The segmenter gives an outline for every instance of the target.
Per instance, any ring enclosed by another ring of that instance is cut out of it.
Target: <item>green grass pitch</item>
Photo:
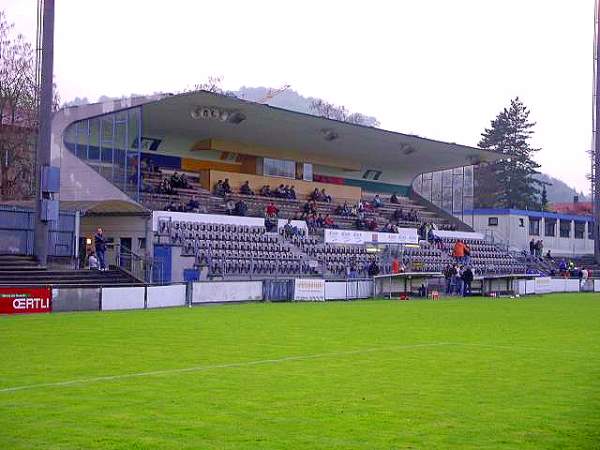
[[[0,318],[0,449],[158,448],[189,449],[380,448],[501,448],[528,449],[600,448],[600,294],[577,294],[513,299],[467,299],[432,302],[365,301],[320,303],[254,304],[107,313],[70,313]]]

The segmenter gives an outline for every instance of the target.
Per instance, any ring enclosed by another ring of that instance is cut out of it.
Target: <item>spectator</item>
[[[223,189],[226,195],[232,193],[231,187],[229,183],[229,179],[227,178],[226,178],[223,183]]]
[[[234,215],[235,209],[235,205],[236,207],[234,200],[230,197],[229,197],[225,199],[225,203],[226,213],[229,215]]]
[[[337,227],[334,222],[334,221],[330,215],[328,213],[323,221],[323,223],[325,228],[337,228]]]
[[[535,254],[535,239],[534,241],[533,237],[529,243],[530,256],[534,256]]]
[[[462,262],[465,255],[464,253],[465,251],[465,246],[462,240],[458,239],[455,244],[453,250],[453,256],[458,262]]]
[[[551,254],[551,250],[548,250],[545,256],[546,259],[553,260],[553,258]]]
[[[248,207],[242,199],[240,199],[236,202],[235,206],[234,213],[237,216],[245,216],[247,212],[248,208]]]
[[[279,184],[281,185],[275,190],[275,196],[281,198],[286,198],[286,190],[284,185],[283,184]]]
[[[264,186],[260,188],[260,191],[258,191],[259,194],[264,197],[272,197],[273,195],[272,191],[271,193],[271,187],[270,189],[269,185],[265,184]]]
[[[562,276],[566,276],[567,268],[567,264],[564,258],[560,260],[559,265],[559,271]]]
[[[244,195],[253,196],[254,194],[249,184],[249,182],[247,179],[240,188],[240,193]]]
[[[318,189],[319,188],[315,188],[313,192],[309,195],[310,200],[316,201],[320,201],[321,199],[321,194]]]
[[[377,231],[378,227],[378,225],[376,220],[373,216],[367,223],[367,227],[369,231]]]
[[[471,285],[474,278],[473,272],[469,266],[467,266],[465,270],[463,272],[461,278],[462,276],[463,286],[463,296],[466,296],[471,295]]]
[[[306,219],[307,226],[309,233],[313,234],[316,232],[317,226],[316,218],[314,214],[312,214]]]
[[[468,244],[464,243],[463,244],[464,251],[464,256],[462,262],[466,265],[470,264],[470,258],[471,250]]]
[[[265,210],[267,217],[275,217],[278,215],[279,211],[279,210],[271,200]]]
[[[97,270],[100,268],[98,259],[96,256],[96,254],[92,251],[89,256],[88,259],[88,263],[90,271],[91,270]]]
[[[105,254],[107,246],[107,241],[103,234],[102,228],[98,227],[95,236],[94,235],[95,252],[97,256],[99,264],[99,268],[103,271],[107,269]]]
[[[177,206],[173,200],[171,200],[167,205],[165,208],[166,211],[174,212],[177,211]]]
[[[323,214],[319,214],[316,219],[316,226],[319,228],[323,228],[324,226],[324,219],[322,215]]]
[[[396,274],[401,272],[401,264],[397,256],[394,256],[391,266],[391,270],[393,274]]]
[[[325,192],[325,188],[323,188],[320,195],[321,197],[321,201],[329,203],[333,202],[332,201],[332,197]]]
[[[450,295],[452,291],[452,283],[453,277],[455,274],[455,267],[449,264],[443,272],[446,283],[446,295]]]
[[[338,206],[338,208],[336,208],[336,213],[343,216],[349,216],[351,212],[347,201],[345,201],[343,205]]]
[[[395,209],[393,213],[392,218],[394,221],[398,222],[405,219],[402,207],[397,209]]]
[[[463,289],[464,285],[462,277],[462,270],[460,266],[455,266],[454,271],[454,273],[452,283],[454,288],[453,290],[453,294],[460,296],[464,295],[463,294]]]
[[[374,198],[372,203],[375,208],[379,208],[383,206],[383,202],[380,197],[379,194],[376,194]]]
[[[538,240],[535,245],[535,248],[536,256],[541,259],[543,254],[543,240]]]
[[[196,197],[197,196],[192,196],[192,197],[188,202],[185,207],[185,211],[188,212],[198,212],[200,207],[200,205]]]
[[[292,185],[289,190],[289,194],[288,195],[290,200],[296,200],[297,198],[297,197],[294,186]]]
[[[291,219],[288,219],[288,220],[284,227],[284,234],[286,238],[290,238],[299,234],[299,232],[298,228],[293,225]]]
[[[221,197],[225,197],[226,193],[223,181],[222,180],[218,180],[218,181],[214,187],[213,192],[214,195]]]
[[[367,270],[369,275],[369,276],[373,277],[378,275],[380,273],[380,269],[378,264],[377,263],[376,259],[373,259],[369,265]]]
[[[398,204],[400,203],[396,193],[394,192],[390,198],[390,203],[394,204]]]

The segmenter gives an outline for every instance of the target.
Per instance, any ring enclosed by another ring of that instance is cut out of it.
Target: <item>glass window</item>
[[[569,220],[560,220],[560,237],[563,238],[570,238],[571,234],[571,221]]]
[[[574,221],[574,235],[575,239],[582,239],[584,238],[585,230],[585,222]]]
[[[498,226],[499,220],[498,222],[498,217],[489,217],[488,220],[488,226]]]
[[[529,235],[534,236],[539,236],[540,234],[540,219],[538,218],[531,218],[530,216],[529,221]]]
[[[263,175],[268,176],[277,176],[282,177],[295,178],[295,172],[296,165],[294,161],[272,159],[270,158],[264,158],[263,167]]]
[[[556,220],[554,219],[547,219],[546,217],[545,222],[545,236],[548,237],[554,237],[556,234]]]

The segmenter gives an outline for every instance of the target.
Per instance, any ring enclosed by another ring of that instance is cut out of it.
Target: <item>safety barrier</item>
[[[325,284],[325,300],[341,300],[360,299],[371,298],[373,295],[373,281],[369,279],[358,279],[354,280],[334,281],[327,281]]]
[[[576,292],[587,292],[592,291],[592,287],[595,292],[600,292],[600,280],[590,280],[584,281],[577,279],[540,277],[533,280],[519,280],[516,292],[521,295],[557,293]]]
[[[191,298],[193,304],[198,303],[214,303],[227,302],[256,301],[263,300],[263,288],[262,281],[211,281],[209,282],[196,282],[192,283],[192,291]]]

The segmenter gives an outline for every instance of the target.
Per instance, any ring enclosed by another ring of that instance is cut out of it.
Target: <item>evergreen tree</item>
[[[546,184],[544,184],[542,189],[541,198],[541,209],[542,211],[546,211],[548,207],[548,200],[547,195]]]
[[[540,166],[533,159],[533,154],[541,149],[531,147],[530,140],[534,133],[533,128],[536,123],[528,121],[530,112],[518,97],[510,101],[510,106],[506,108],[491,122],[491,126],[483,132],[479,147],[505,154],[506,158],[482,168],[477,171],[478,179],[476,183],[480,193],[479,207],[515,208],[520,209],[535,209],[540,203],[543,183],[536,178],[537,170]]]

